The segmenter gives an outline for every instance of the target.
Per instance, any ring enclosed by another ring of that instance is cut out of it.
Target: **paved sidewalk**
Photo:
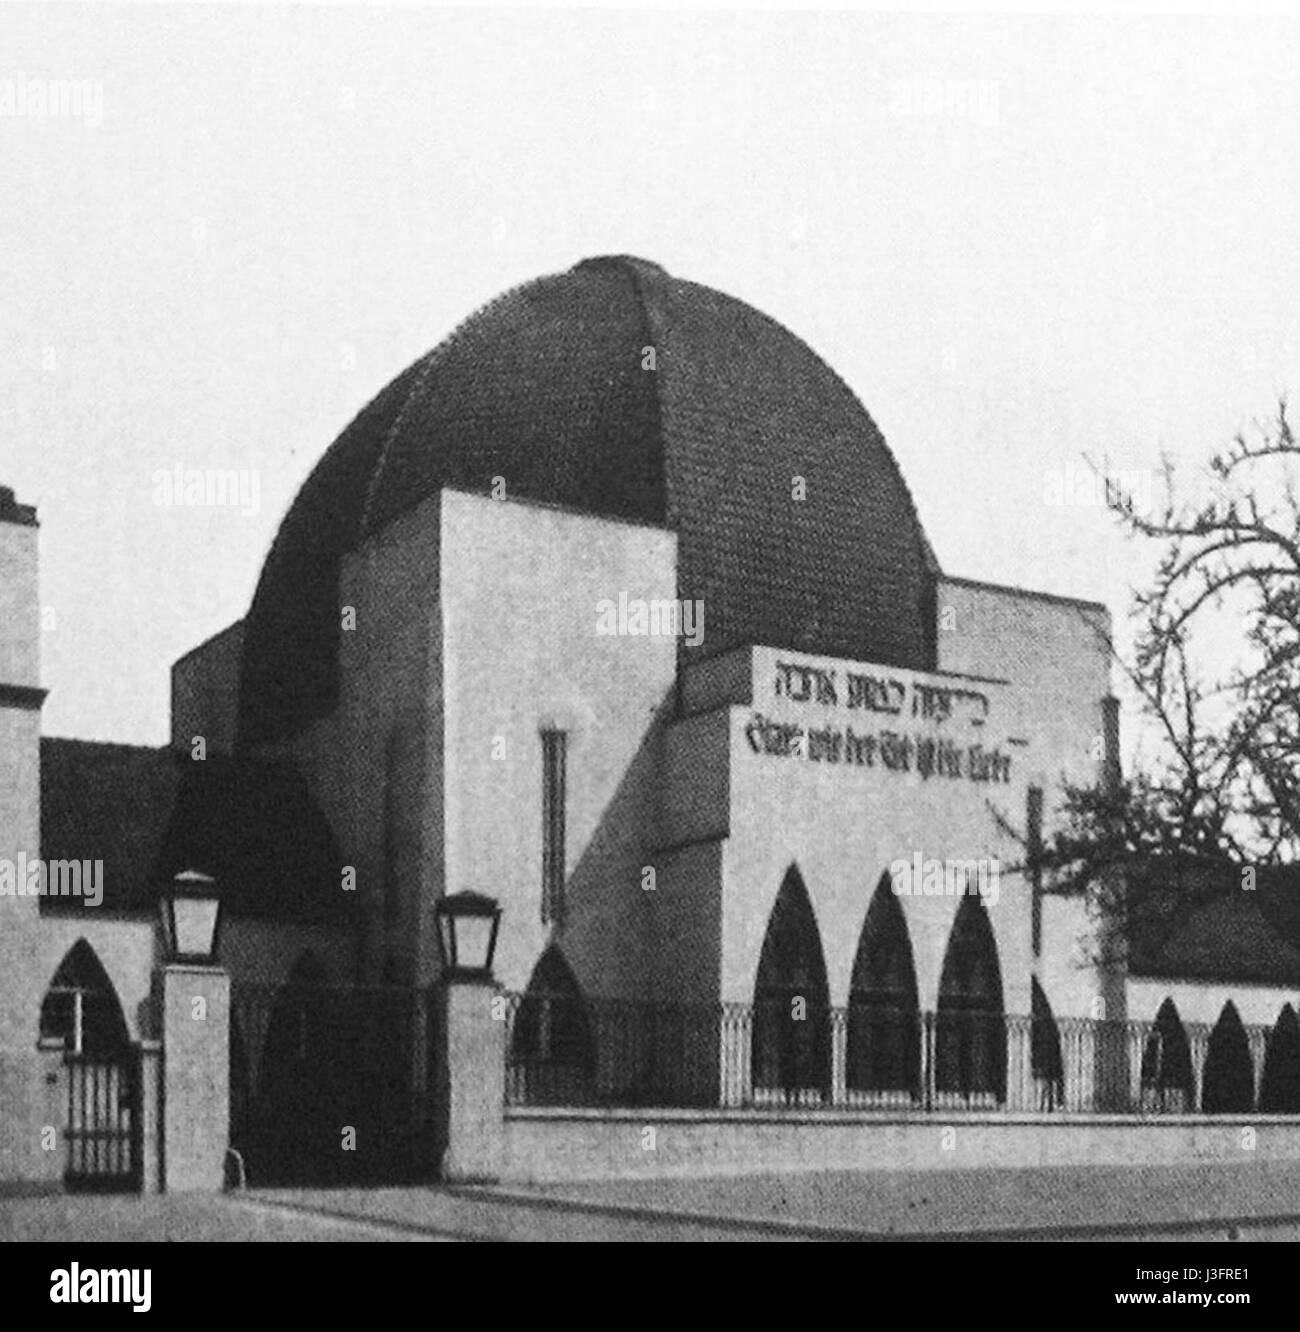
[[[880,1237],[911,1235],[986,1237],[1035,1231],[1072,1237],[1082,1230],[1172,1232],[1222,1223],[1224,1228],[1300,1231],[1300,1163],[1251,1163],[1152,1167],[1044,1167],[907,1171],[787,1173],[745,1177],[607,1181],[534,1187],[528,1194],[555,1202],[639,1208],[672,1214],[722,1216],[758,1223],[799,1226],[815,1225]]]
[[[1085,1239],[1300,1239],[1300,1165],[1257,1164],[1232,1166],[1045,1168],[903,1172],[831,1172],[719,1178],[600,1182],[529,1188],[400,1189],[326,1192],[282,1191],[250,1195],[261,1206],[341,1215],[417,1230],[432,1228],[478,1239],[583,1241],[894,1239],[1080,1240]]]
[[[1300,1163],[1168,1167],[1097,1167],[905,1172],[823,1172],[728,1178],[616,1181],[531,1188],[408,1188],[258,1191],[226,1196],[121,1197],[53,1196],[0,1198],[0,1240],[336,1241],[462,1240],[655,1242],[662,1241],[1030,1239],[1300,1239]]]
[[[448,1237],[380,1226],[339,1215],[282,1211],[251,1206],[242,1199],[226,1195],[106,1196],[53,1194],[40,1196],[0,1197],[0,1242],[28,1241],[61,1243],[118,1241],[149,1242],[343,1241],[354,1242],[430,1240]]]

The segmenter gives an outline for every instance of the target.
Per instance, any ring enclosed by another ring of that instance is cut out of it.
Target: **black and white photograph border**
[[[147,1260],[120,1269],[98,1242],[448,1240],[1260,1241],[1300,1239],[1300,460],[1291,405],[1300,366],[1300,20],[1280,12],[935,14],[850,8],[11,4],[0,10],[0,404],[0,1238],[65,1247],[42,1280],[50,1301],[166,1306]],[[1098,1295],[1106,1304],[1250,1302],[1245,1262],[1126,1258]]]

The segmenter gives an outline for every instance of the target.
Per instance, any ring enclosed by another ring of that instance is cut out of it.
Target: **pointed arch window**
[[[935,1091],[960,1098],[968,1104],[999,1104],[1006,1098],[1006,1041],[1000,969],[995,938],[981,897],[964,895],[959,906],[944,960],[935,1025]]]
[[[561,729],[547,728],[541,731],[542,761],[542,880],[541,923],[563,924],[565,918],[567,733]]]
[[[1063,1065],[1059,1033],[1050,1004],[1038,980],[1035,976],[1031,985],[1031,1071],[1036,1091],[1037,1110],[1053,1110],[1063,1108],[1065,1099]]]
[[[754,1091],[758,1100],[775,1098],[794,1103],[818,1102],[829,1095],[831,1074],[830,1009],[825,962],[816,921],[806,888],[798,871],[793,865],[786,873],[770,917],[759,960],[755,986],[751,1055]]]
[[[1258,1107],[1262,1113],[1283,1114],[1300,1113],[1300,1021],[1290,1003],[1283,1006],[1276,1023],[1267,1040]]]
[[[68,1054],[112,1057],[129,1048],[130,1040],[123,1013],[112,983],[93,948],[83,938],[74,945],[59,964],[43,999],[40,1014],[40,1035],[42,1043],[51,1046],[62,1045]]]
[[[1202,1082],[1202,1112],[1208,1114],[1251,1113],[1255,1107],[1254,1069],[1247,1035],[1235,1004],[1230,999],[1225,1004],[1209,1038]]]
[[[596,1045],[586,1002],[577,979],[559,949],[551,946],[539,958],[515,1016],[511,1038],[510,1062],[517,1085],[512,1088],[512,1097],[523,1104],[584,1104],[593,1099],[596,1061]]]
[[[905,914],[887,874],[880,879],[867,912],[855,956],[850,989],[846,1049],[846,1087],[852,1093],[878,1094],[880,1100],[910,1102],[920,1096],[921,1023],[913,955]]]
[[[1154,1024],[1145,1045],[1141,1069],[1141,1106],[1144,1111],[1185,1112],[1195,1106],[1193,1077],[1189,1043],[1176,1006],[1171,998],[1166,998],[1158,1010]]]

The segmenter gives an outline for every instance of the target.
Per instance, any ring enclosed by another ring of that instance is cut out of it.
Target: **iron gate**
[[[67,1141],[66,1188],[79,1191],[138,1191],[141,1186],[142,1140],[139,1108],[140,1070],[137,1052],[129,1049],[113,1055],[66,1054],[65,1058],[68,1092]]]
[[[434,994],[398,985],[345,987],[291,983],[281,987],[246,984],[234,986],[231,1031],[231,1142],[245,1163],[248,1182],[254,1186],[370,1185],[414,1182],[429,1176],[435,1164],[433,1106],[436,1055],[429,1038]]]

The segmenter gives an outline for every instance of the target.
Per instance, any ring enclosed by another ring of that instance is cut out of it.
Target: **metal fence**
[[[996,1110],[1008,1113],[1143,1114],[1300,1112],[1300,1044],[1279,1028],[1037,1017],[1001,1014],[956,1006],[935,1012],[901,1011],[862,1005],[819,1010],[813,1005],[673,1005],[533,993],[507,996],[506,1101],[515,1106],[772,1107],[896,1111]]]

